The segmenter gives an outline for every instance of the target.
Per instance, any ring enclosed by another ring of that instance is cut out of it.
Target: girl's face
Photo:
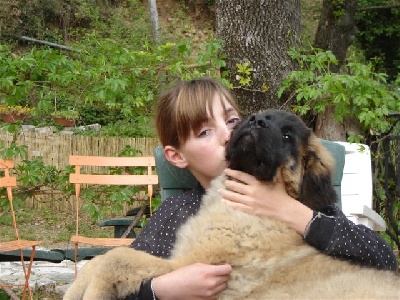
[[[221,174],[227,165],[225,158],[225,148],[233,129],[240,120],[239,114],[223,96],[216,94],[213,99],[212,104],[212,108],[213,116],[211,116],[210,107],[207,108],[208,120],[202,124],[197,132],[191,131],[190,135],[186,142],[181,146],[178,152],[188,168],[204,188],[208,188],[211,180]]]

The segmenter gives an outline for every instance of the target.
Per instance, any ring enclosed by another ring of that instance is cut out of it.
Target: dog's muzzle
[[[283,157],[281,149],[282,147],[282,135],[280,130],[274,126],[269,119],[262,115],[255,114],[242,121],[235,129],[232,133],[231,138],[227,146],[226,158],[229,163],[230,168],[242,171],[250,174],[263,181],[270,181],[274,178],[277,169],[282,163]]]

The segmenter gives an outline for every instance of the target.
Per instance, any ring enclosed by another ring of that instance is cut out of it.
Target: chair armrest
[[[131,218],[113,218],[115,219],[111,219],[100,222],[99,225],[101,227],[106,227],[110,226],[114,227],[114,237],[116,238],[120,238],[131,223],[132,223],[133,219]],[[132,230],[127,237],[128,238],[135,238],[136,236],[135,232]],[[134,226],[140,228],[141,226],[139,225]]]
[[[352,221],[357,224],[362,224],[376,231],[386,231],[386,224],[383,218],[372,209],[373,205],[373,186],[372,175],[371,154],[368,145],[343,142],[337,142],[345,146],[346,152],[346,158],[342,182],[342,209],[346,216]]]
[[[362,224],[376,231],[385,231],[386,229],[386,223],[385,221],[380,215],[370,208],[364,205],[360,211],[354,211],[349,213],[352,215],[357,216],[358,222],[358,224]]]

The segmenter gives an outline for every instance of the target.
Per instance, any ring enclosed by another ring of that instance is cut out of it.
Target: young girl
[[[223,172],[236,180],[226,180],[227,189],[220,192],[226,203],[236,209],[262,217],[274,218],[282,221],[301,235],[308,243],[324,253],[364,265],[382,269],[396,270],[396,260],[393,252],[378,235],[364,226],[358,226],[348,220],[340,210],[334,207],[328,207],[320,212],[314,211],[288,195],[282,182],[271,186],[260,182],[250,175],[237,171],[226,169],[225,148],[232,130],[240,120],[239,110],[231,93],[221,84],[212,78],[202,78],[179,83],[160,97],[156,113],[156,125],[159,138],[163,146],[166,159],[179,168],[188,168],[199,182],[197,187],[176,197],[172,197],[164,201],[132,245],[135,249],[144,251],[160,257],[168,258],[171,254],[179,227],[190,217],[197,213],[204,193],[209,186],[211,180]],[[130,295],[129,299],[215,299],[221,291],[225,289],[232,269],[230,265],[208,265],[197,263],[158,277],[143,283],[138,295]]]

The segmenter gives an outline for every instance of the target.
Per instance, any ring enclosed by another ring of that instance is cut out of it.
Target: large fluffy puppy
[[[230,209],[221,202],[218,189],[222,187],[224,178],[220,177],[212,182],[212,186],[204,197],[200,211],[180,228],[173,256],[169,260],[158,258],[145,253],[124,247],[116,248],[101,256],[96,257],[84,266],[77,278],[65,295],[65,299],[118,299],[138,290],[142,281],[196,262],[212,264],[230,263],[233,269],[227,289],[221,293],[219,299],[255,299],[332,298],[345,299],[378,298],[400,298],[400,278],[391,272],[360,267],[322,254],[304,242],[302,237],[282,223],[273,220],[263,219]],[[253,174],[260,180],[273,181],[277,171],[283,172],[288,192],[293,196],[313,208],[318,208],[335,202],[335,193],[331,185],[331,176],[333,160],[318,140],[299,118],[288,112],[269,110],[245,119],[234,131],[227,149],[227,158],[230,162],[230,167]]]

